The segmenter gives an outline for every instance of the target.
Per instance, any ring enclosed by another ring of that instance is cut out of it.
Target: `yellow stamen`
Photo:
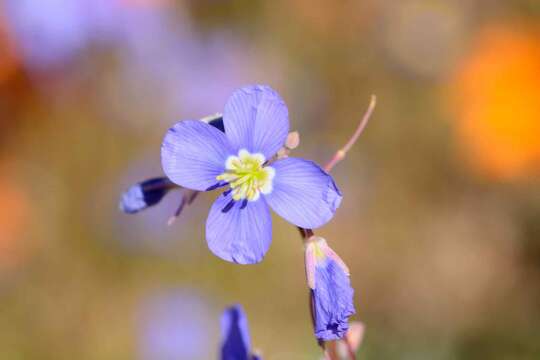
[[[269,194],[272,190],[272,182],[275,175],[275,169],[269,166],[263,166],[266,160],[263,154],[257,153],[251,154],[246,149],[241,149],[237,156],[232,155],[227,158],[225,165],[226,171],[215,178],[219,181],[223,181],[228,182],[232,190],[232,196],[234,200],[242,200],[246,199],[250,201],[256,201],[260,196],[260,194]]]

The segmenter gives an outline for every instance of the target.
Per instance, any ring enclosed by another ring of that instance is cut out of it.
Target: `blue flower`
[[[43,70],[52,67],[66,64],[93,41],[102,42],[121,30],[118,19],[122,14],[122,7],[114,1],[106,0],[8,0],[0,3],[0,11],[5,12],[10,31],[16,41],[25,64],[32,70]]]
[[[327,244],[323,238],[312,236],[306,244],[305,255],[306,273],[311,293],[311,304],[315,335],[319,342],[340,339],[344,337],[348,329],[348,318],[355,313],[353,298],[354,291],[351,287],[348,268],[340,258]]]
[[[225,106],[223,117],[224,133],[200,121],[180,121],[167,132],[162,145],[161,154],[163,170],[170,180],[183,187],[199,191],[207,191],[223,187],[227,189],[218,197],[211,208],[206,224],[206,237],[209,248],[217,256],[228,261],[244,264],[260,263],[269,248],[272,236],[270,208],[292,224],[304,228],[317,228],[328,222],[333,216],[341,200],[341,194],[330,175],[313,162],[293,157],[279,158],[275,155],[283,146],[289,131],[288,110],[280,96],[268,86],[257,85],[245,87],[235,91]]]
[[[235,305],[225,310],[221,319],[222,340],[221,351],[221,360],[262,360],[261,356],[251,354],[251,345],[247,320],[242,308],[240,305]]]

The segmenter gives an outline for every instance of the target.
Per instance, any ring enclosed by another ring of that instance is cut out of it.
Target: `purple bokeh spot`
[[[145,300],[140,308],[139,319],[139,350],[140,358],[144,360],[202,359],[209,358],[210,345],[214,332],[211,325],[215,322],[212,309],[203,297],[198,294],[182,289],[161,292],[151,296]]]

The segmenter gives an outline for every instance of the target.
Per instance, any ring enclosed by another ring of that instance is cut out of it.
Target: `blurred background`
[[[540,2],[533,0],[379,0],[335,1],[289,0],[260,1],[244,0],[0,0],[0,359],[215,359],[219,341],[219,316],[225,305],[242,303],[248,315],[254,344],[269,360],[316,359],[320,357],[310,326],[301,242],[296,229],[275,216],[273,244],[263,263],[247,267],[227,263],[210,254],[204,239],[204,222],[214,194],[201,195],[170,228],[166,224],[181,196],[173,192],[159,205],[137,215],[124,215],[117,210],[120,194],[132,183],[160,174],[160,144],[166,129],[178,120],[198,118],[221,111],[232,90],[245,84],[266,83],[278,90],[288,104],[292,129],[301,132],[301,147],[294,154],[324,163],[347,140],[374,93],[379,99],[372,121],[347,159],[333,170],[345,198],[333,221],[319,231],[350,266],[358,315],[368,328],[359,359],[540,359]]]

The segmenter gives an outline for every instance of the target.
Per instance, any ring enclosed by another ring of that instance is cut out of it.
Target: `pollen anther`
[[[225,165],[225,172],[215,178],[219,181],[224,181],[228,183],[232,191],[232,198],[237,201],[246,199],[250,201],[254,201],[258,200],[261,194],[269,194],[272,190],[272,184],[275,173],[275,169],[270,166],[263,166],[266,160],[263,154],[259,153],[249,153],[246,149],[241,149],[237,156],[232,155],[227,158]]]

